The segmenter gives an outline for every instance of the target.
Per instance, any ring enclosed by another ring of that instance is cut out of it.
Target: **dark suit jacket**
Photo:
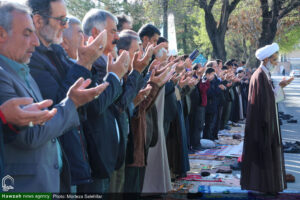
[[[137,71],[133,71],[128,77],[126,82],[123,84],[123,88],[118,89],[120,97],[114,99],[114,103],[106,107],[100,112],[95,111],[94,105],[89,105],[88,110],[88,120],[85,127],[87,135],[88,148],[93,177],[102,178],[108,178],[114,170],[119,168],[124,161],[126,144],[128,132],[128,123],[124,115],[129,105],[137,94],[138,90],[137,86],[140,75]],[[94,63],[92,72],[94,76],[93,80],[99,84],[108,79],[108,78],[113,79],[111,74],[106,74],[106,61],[103,56],[101,57]],[[115,120],[117,121],[120,139],[118,143],[118,138]],[[115,77],[113,81],[117,81]]]
[[[31,128],[27,127],[22,128],[13,141],[4,145],[4,151],[5,175],[8,174],[14,178],[14,190],[11,192],[60,192],[60,175],[58,163],[58,156],[56,142],[55,138],[74,127],[79,126],[79,120],[75,105],[70,99],[66,99],[56,106],[57,108],[57,113],[50,121],[46,122],[44,126],[35,126]],[[36,83],[30,76],[29,81],[34,94],[28,88],[25,82],[18,76],[16,72],[1,59],[0,60],[0,104],[14,97],[32,97],[36,103],[43,100],[43,99]],[[68,182],[69,178],[65,176],[66,185]],[[65,165],[63,167],[63,171],[69,166]]]
[[[79,65],[73,63],[67,56],[61,45],[52,45],[48,49],[41,43],[34,53],[29,64],[32,75],[39,86],[43,97],[46,99],[52,99],[55,104],[59,103],[66,95],[71,85],[80,77],[87,78],[91,78],[91,74],[89,70]],[[71,184],[74,185],[91,182],[91,172],[87,157],[85,137],[84,136],[81,126],[76,127],[59,138],[61,146],[67,157],[66,161],[68,161],[70,165],[70,172],[66,172],[71,174]],[[79,111],[81,121],[84,120],[84,107],[77,110]]]

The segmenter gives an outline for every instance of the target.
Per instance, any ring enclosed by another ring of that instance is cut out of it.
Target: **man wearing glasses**
[[[38,85],[44,98],[51,99],[56,103],[62,100],[65,96],[69,87],[74,81],[80,77],[87,78],[91,78],[91,71],[92,65],[97,58],[101,56],[105,48],[107,35],[105,31],[100,33],[95,37],[90,39],[90,44],[87,46],[83,46],[78,49],[78,57],[76,63],[68,58],[66,53],[60,45],[63,40],[63,35],[64,29],[68,28],[67,10],[64,0],[28,0],[27,3],[32,10],[32,16],[37,35],[40,41],[40,46],[36,48],[29,65],[31,73]],[[67,182],[69,178],[69,172],[63,170],[70,164],[71,178],[71,185],[77,186],[77,192],[85,192],[79,187],[91,182],[91,172],[87,156],[84,134],[81,125],[80,125],[59,138],[60,145],[58,147],[60,153],[58,160],[60,164],[61,175]],[[120,95],[122,88],[118,80],[111,73],[106,80],[110,84],[103,94],[92,102],[98,106],[99,110],[107,106]],[[124,65],[124,56],[120,61],[110,65],[109,66],[113,74],[116,69],[124,72],[128,70]],[[85,121],[85,108],[81,108],[78,112],[79,113],[81,122]],[[68,192],[69,188],[69,184],[65,184],[66,188],[61,188],[61,192]],[[67,155],[65,159],[63,152]]]

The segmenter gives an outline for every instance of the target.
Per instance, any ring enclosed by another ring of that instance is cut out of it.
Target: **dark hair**
[[[211,67],[210,67],[208,68],[207,68],[204,74],[206,75],[211,73],[216,71]]]
[[[168,40],[167,39],[163,37],[159,37],[158,42],[157,40],[157,45],[164,42],[168,42]]]
[[[245,61],[241,61],[241,62],[244,66],[246,63]]]
[[[122,31],[123,29],[123,24],[128,23],[132,23],[130,18],[126,15],[122,14],[123,15],[118,15],[117,17],[118,21],[117,28],[118,31]]]
[[[216,59],[217,64],[220,65],[218,64],[222,63],[224,62],[220,59]]]
[[[48,23],[48,17],[46,16],[51,16],[52,12],[51,7],[51,3],[54,2],[61,1],[65,1],[63,0],[27,0],[27,4],[31,9],[31,11],[33,15],[38,14],[42,16],[45,21],[46,19],[46,23]]]
[[[127,52],[130,48],[132,41],[135,40],[139,41],[139,38],[135,31],[129,30],[125,30],[120,33],[120,37],[118,41],[117,42],[117,49],[119,50],[124,49],[122,50],[127,50]]]
[[[156,34],[161,35],[160,31],[155,26],[151,24],[147,24],[143,26],[139,29],[138,33],[141,40],[142,40],[144,36],[150,37],[149,38],[149,39],[153,37]]]
[[[228,67],[229,66],[233,66],[233,62],[230,60],[228,61],[226,61],[224,65]]]
[[[227,66],[223,66],[222,69],[223,70],[228,70],[228,67]]]

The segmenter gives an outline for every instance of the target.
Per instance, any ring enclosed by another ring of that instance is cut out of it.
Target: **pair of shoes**
[[[300,146],[296,145],[294,145],[287,148],[284,148],[284,153],[300,153]]]
[[[244,120],[240,120],[239,123],[240,124],[245,124],[246,123],[246,119],[242,119]]]
[[[231,130],[231,127],[227,125],[225,125],[224,128],[226,130]]]
[[[297,120],[295,120],[291,119],[291,120],[286,121],[289,123],[297,123]]]
[[[231,137],[234,139],[238,139],[236,140],[242,139],[241,135],[239,134],[235,134]]]
[[[241,125],[237,123],[232,122],[232,126],[235,127],[241,127]]]
[[[295,177],[291,174],[286,174],[286,178],[285,176],[286,182],[293,183],[295,182]]]
[[[197,146],[199,147],[191,147],[193,151],[197,151],[195,152],[203,150],[201,147],[202,146]]]

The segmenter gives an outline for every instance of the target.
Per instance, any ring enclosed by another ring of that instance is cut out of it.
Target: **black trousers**
[[[213,131],[213,135],[214,139],[216,139],[217,141],[218,137],[218,133],[220,129],[222,120],[223,109],[223,105],[219,105],[218,107],[218,111],[217,115],[216,124]]]
[[[217,118],[218,114],[217,112],[206,112],[205,115],[205,125],[203,133],[203,139],[215,140],[214,139],[214,137],[213,132],[216,125]]]
[[[124,192],[127,193],[141,193],[143,188],[144,179],[145,175],[145,167],[125,167],[125,177]]]
[[[200,148],[201,146],[200,140],[201,138],[201,132],[203,131],[205,120],[205,107],[201,106],[196,106],[198,107],[192,108],[194,109],[191,113],[189,117],[190,117],[190,129],[189,133],[190,137],[190,144],[192,148]]]

